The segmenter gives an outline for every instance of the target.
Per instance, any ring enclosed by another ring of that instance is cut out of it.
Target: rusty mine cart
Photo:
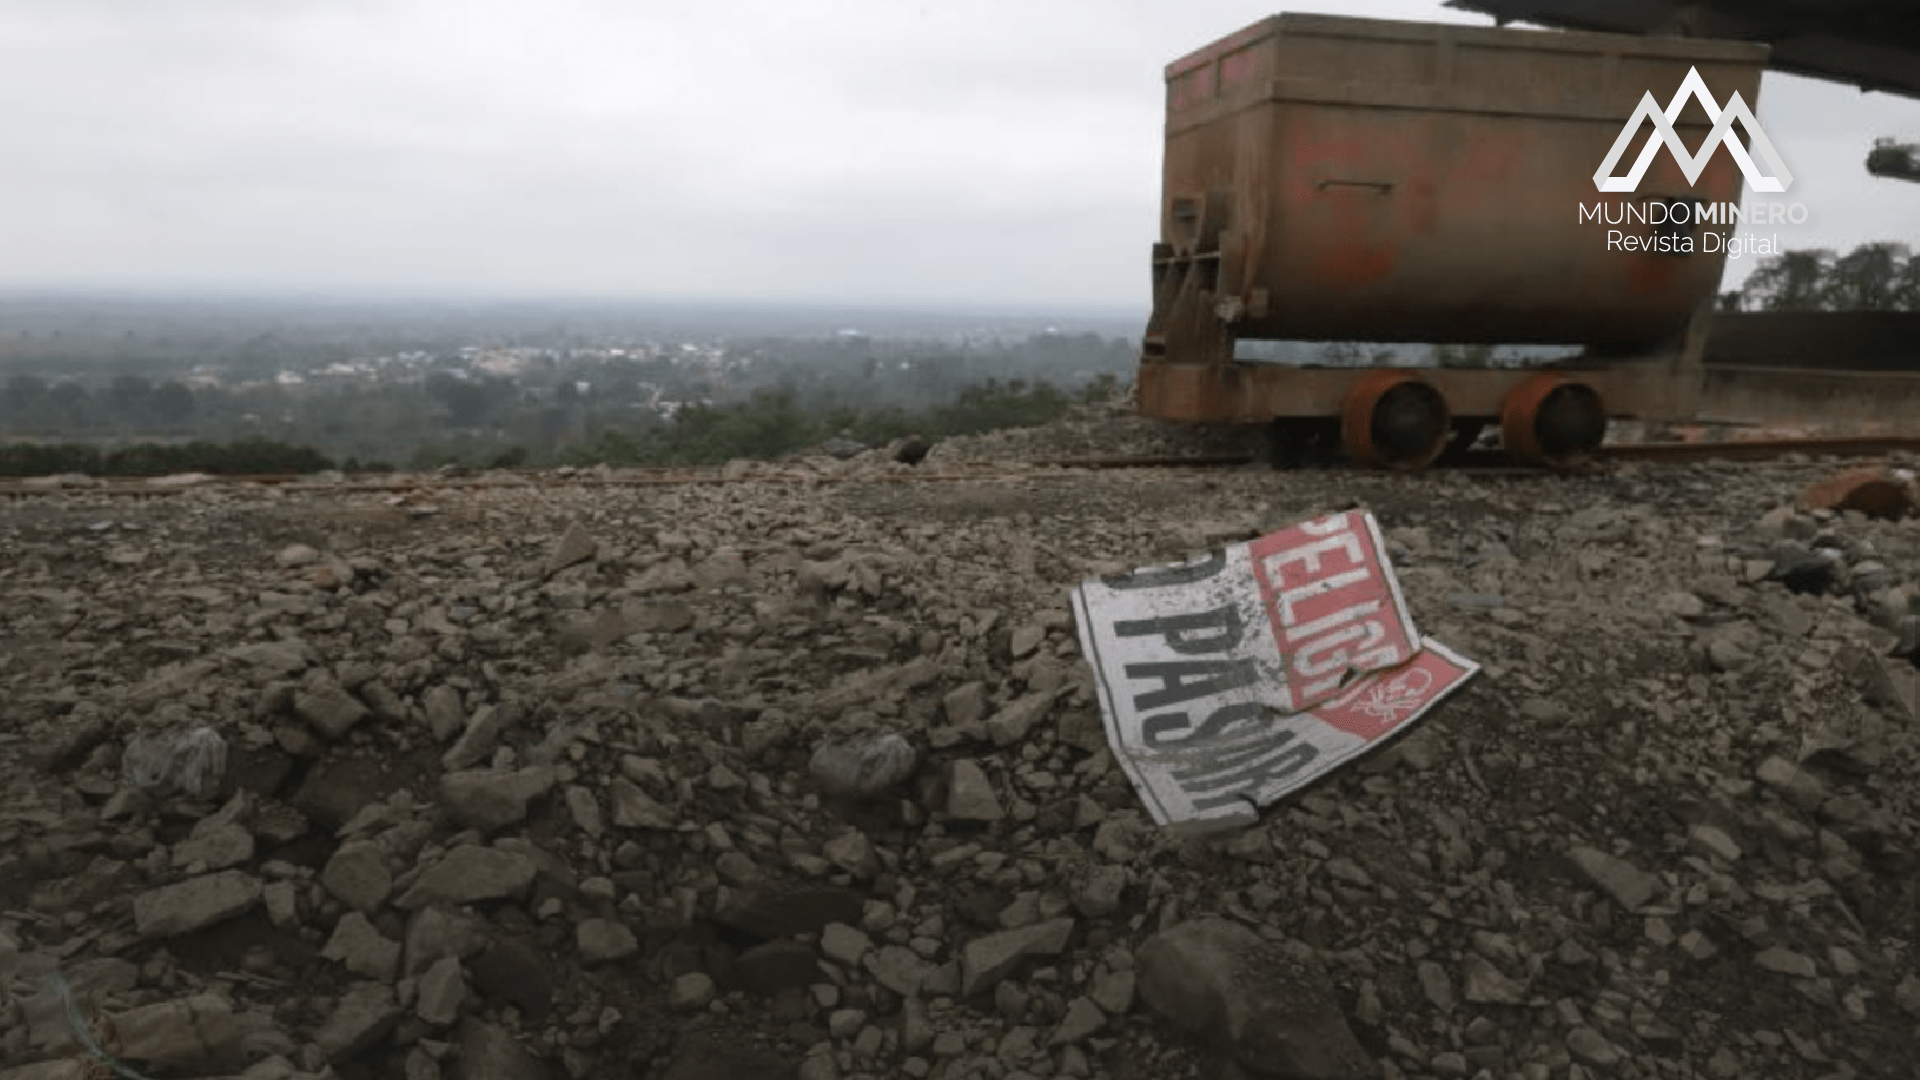
[[[1665,110],[1694,70],[1719,107],[1738,97],[1753,110],[1770,49],[1758,42],[1473,27],[1287,14],[1261,21],[1168,67],[1160,241],[1152,249],[1153,306],[1137,374],[1140,410],[1165,420],[1278,424],[1284,433],[1334,432],[1350,457],[1378,467],[1422,469],[1451,444],[1497,424],[1508,455],[1532,464],[1572,465],[1601,445],[1609,418],[1767,423],[1803,419],[1810,409],[1856,418],[1888,414],[1920,404],[1920,379],[1877,372],[1855,377],[1798,361],[1714,364],[1706,351],[1730,228],[1698,219],[1742,202],[1742,171],[1732,152],[1718,147],[1691,184],[1671,152],[1659,150],[1632,191],[1599,192],[1595,174],[1618,141],[1629,144],[1613,174],[1628,174],[1655,127],[1635,115],[1647,94]],[[1253,339],[1583,346],[1575,360],[1517,368],[1342,368],[1288,366],[1235,359],[1236,341]],[[1681,141],[1698,152],[1714,128],[1697,96],[1672,121]],[[1831,347],[1828,327],[1799,327],[1805,347]],[[1778,327],[1733,335],[1779,346]],[[1910,320],[1881,333],[1910,347]]]

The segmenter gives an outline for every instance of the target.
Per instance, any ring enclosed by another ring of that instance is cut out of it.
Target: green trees
[[[1920,311],[1920,259],[1903,244],[1881,242],[1861,245],[1842,257],[1823,249],[1790,251],[1763,261],[1739,290],[1722,296],[1722,310],[1775,311]]]
[[[0,476],[20,477],[78,473],[100,476],[156,476],[185,473],[205,473],[215,475],[258,475],[311,473],[333,468],[335,463],[312,448],[260,439],[249,439],[223,444],[196,441],[183,444],[140,443],[109,450],[82,444],[0,444]]]
[[[801,411],[789,390],[757,393],[747,402],[723,408],[697,404],[686,405],[644,445],[643,456],[658,462],[703,464],[723,462],[735,458],[770,459],[802,448],[822,438],[818,418]]]
[[[1003,384],[991,379],[963,390],[951,403],[925,410],[861,410],[847,407],[819,410],[802,409],[791,391],[763,392],[742,403],[729,406],[690,405],[678,410],[668,422],[643,430],[603,429],[588,443],[563,450],[551,460],[561,464],[590,465],[715,464],[736,459],[773,459],[814,445],[841,434],[870,446],[913,435],[937,438],[1045,423],[1062,414],[1073,402],[1067,394],[1047,383],[1015,380]],[[1102,389],[1111,393],[1112,383],[1102,383]]]
[[[987,324],[904,321],[879,336],[822,334],[804,326],[749,338],[732,329],[696,338],[690,330],[652,325],[571,331],[561,324],[531,328],[517,315],[499,332],[484,312],[394,315],[383,311],[354,322],[332,312],[282,315],[208,308],[116,311],[111,320],[6,301],[0,310],[0,442],[59,442],[97,446],[254,438],[312,447],[337,460],[428,461],[469,466],[522,459],[531,467],[579,460],[716,462],[736,457],[777,457],[841,433],[872,446],[913,434],[926,438],[1043,421],[1086,393],[1109,399],[1137,357],[1129,340],[1072,332],[1015,336]],[[717,328],[735,316],[703,315]],[[554,345],[574,341],[578,354]]]
[[[463,379],[437,372],[426,380],[426,390],[430,398],[446,411],[448,424],[456,428],[472,428],[484,426],[491,422],[503,404],[508,404],[514,395],[511,384],[502,380],[484,379]]]
[[[1065,394],[1042,380],[1029,385],[1023,380],[1013,380],[1003,385],[990,379],[986,383],[964,389],[953,405],[934,411],[932,429],[921,433],[930,436],[940,436],[975,433],[1006,427],[1034,426],[1045,423],[1061,414],[1071,403]]]
[[[670,420],[599,429],[590,440],[552,452],[533,451],[521,444],[500,444],[457,432],[452,442],[420,446],[407,464],[417,470],[448,465],[479,465],[500,468],[561,464],[661,465],[666,464],[716,464],[736,459],[771,459],[799,451],[843,433],[872,447],[911,435],[931,439],[1047,423],[1069,409],[1075,398],[1044,381],[990,380],[963,389],[949,403],[921,410],[806,409],[790,390],[760,392],[744,402],[723,406],[692,404],[679,409]],[[255,436],[223,444],[203,441],[174,444],[143,442],[110,449],[84,444],[0,444],[0,476],[32,476],[74,472],[108,476],[147,476],[191,472],[225,475],[308,473],[335,467],[334,462],[315,448]],[[40,406],[59,407],[60,399],[78,390],[80,406],[86,404],[85,390],[65,384],[49,389],[36,379],[16,378],[7,384],[0,402],[10,411]],[[195,396],[173,394],[174,382],[148,392],[137,406],[166,420],[192,410]],[[1097,380],[1082,396],[1086,400],[1105,399],[1117,390],[1117,379]],[[122,388],[123,405],[139,399],[130,383]],[[357,455],[346,464],[349,471],[363,470]]]
[[[1912,256],[1903,244],[1876,243],[1861,246],[1834,261],[1826,276],[1824,299],[1829,309],[1843,311],[1877,311],[1920,310],[1920,260]]]
[[[110,422],[129,430],[142,431],[150,425],[153,387],[149,380],[138,375],[122,374],[115,377],[105,395],[105,404]]]
[[[167,381],[154,390],[150,400],[150,408],[155,419],[161,424],[169,428],[175,428],[186,424],[192,419],[195,409],[194,395],[186,386],[177,381]]]
[[[24,426],[30,425],[45,403],[49,390],[46,380],[36,375],[23,373],[11,376],[0,391],[0,417],[10,422]]]

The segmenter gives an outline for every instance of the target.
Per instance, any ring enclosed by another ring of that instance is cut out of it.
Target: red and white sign
[[[1093,668],[1110,743],[1156,821],[1163,825],[1226,825],[1246,821],[1262,806],[1296,790],[1403,729],[1478,670],[1478,665],[1419,635],[1399,589],[1373,516],[1356,511],[1325,517],[1215,552],[1194,563],[1085,582],[1072,595],[1081,644]]]
[[[1289,711],[1302,711],[1338,695],[1352,672],[1377,670],[1402,664],[1420,650],[1419,639],[1382,549],[1377,527],[1370,514],[1351,512],[1319,519],[1258,539],[1248,545],[1253,574],[1286,671]]]

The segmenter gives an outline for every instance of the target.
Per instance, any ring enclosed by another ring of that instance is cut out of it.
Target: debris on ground
[[[1237,470],[1136,475],[983,465],[973,481],[865,483],[914,470],[875,451],[753,466],[727,486],[487,485],[378,491],[208,483],[133,502],[65,481],[0,511],[0,1080],[135,1074],[159,1078],[972,1080],[1310,1075],[1422,1078],[1873,1078],[1905,1075],[1920,1053],[1918,696],[1920,522],[1800,503],[1833,463],[1606,467],[1581,476]],[[1157,827],[1111,745],[1067,596],[1079,582],[1172,563],[1358,506],[1374,518],[1418,629],[1483,666],[1428,718],[1231,829],[1194,837]],[[933,445],[923,468],[1131,439],[1087,410],[1053,430]],[[227,757],[199,783],[151,783],[155,735],[213,731]]]
[[[1072,593],[1080,644],[1091,665],[1111,750],[1131,778],[1156,823],[1197,830],[1250,825],[1262,808],[1402,733],[1479,668],[1416,630],[1372,514],[1351,511],[1325,516],[1239,544],[1222,547],[1191,563],[1086,581]]]
[[[1843,471],[1808,485],[1802,495],[1802,504],[1810,510],[1856,511],[1876,519],[1895,520],[1914,513],[1916,490],[1914,474],[1909,470],[1869,466]]]

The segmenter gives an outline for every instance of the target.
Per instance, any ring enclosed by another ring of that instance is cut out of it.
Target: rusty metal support
[[[1355,385],[1377,369],[1335,368],[1298,368],[1259,364],[1206,365],[1170,363],[1142,364],[1137,387],[1143,413],[1175,421],[1219,423],[1265,423],[1275,418],[1342,417]],[[1591,386],[1605,403],[1609,417],[1677,421],[1691,418],[1701,391],[1701,372],[1672,364],[1635,362],[1603,367],[1572,367],[1551,369]],[[1439,391],[1453,416],[1498,422],[1512,389],[1536,375],[1539,369],[1432,369],[1419,369],[1419,378]]]

